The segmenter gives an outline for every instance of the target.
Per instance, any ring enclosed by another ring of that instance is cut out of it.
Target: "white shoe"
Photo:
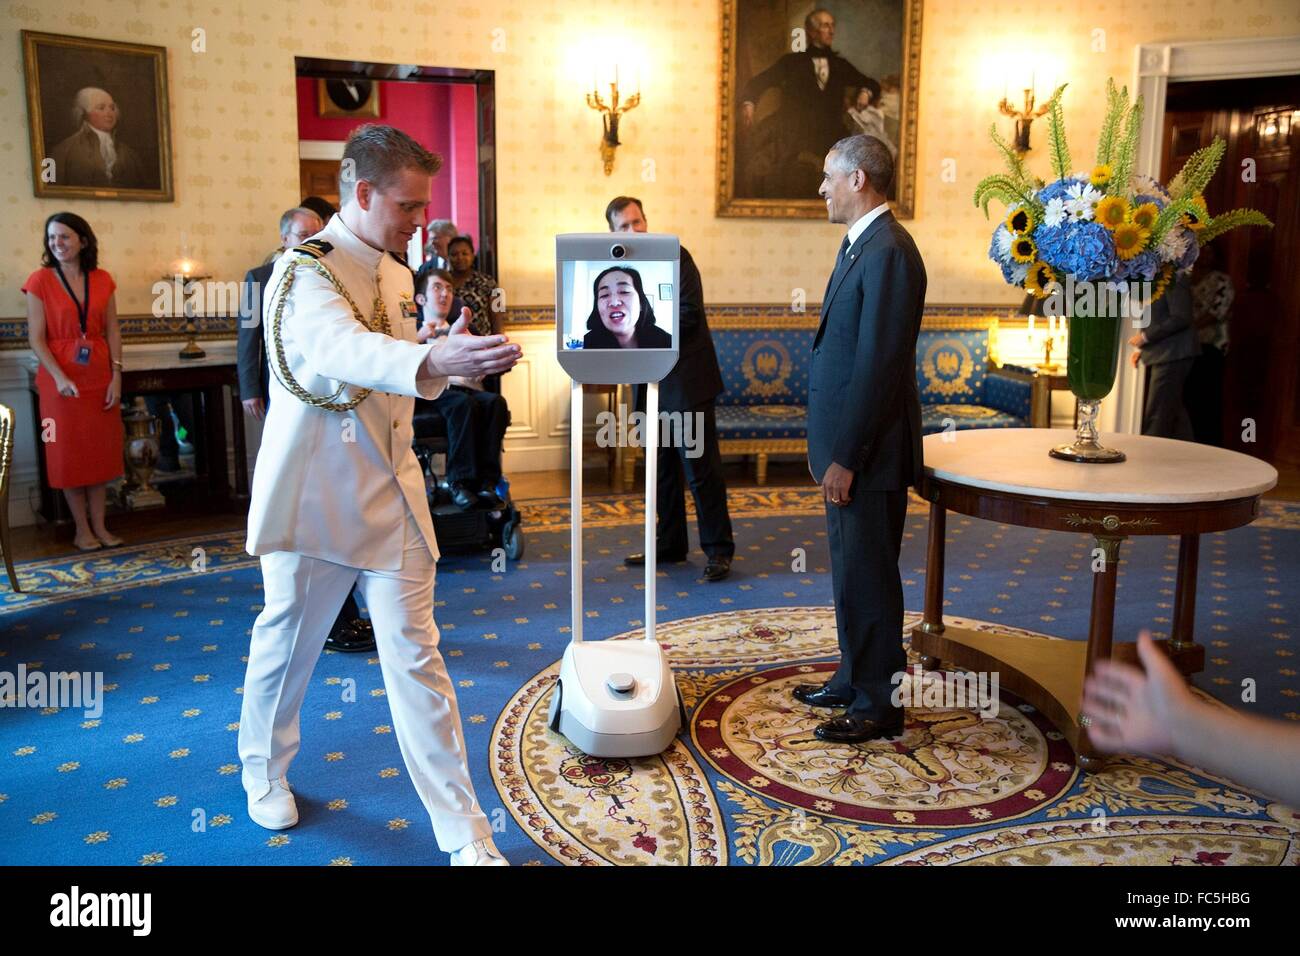
[[[246,772],[242,777],[247,796],[247,807],[250,818],[262,827],[273,830],[282,830],[295,826],[299,819],[295,801],[285,776],[269,781],[252,779]]]
[[[509,864],[496,848],[491,838],[484,838],[475,841],[450,854],[450,862],[452,866],[509,866]]]

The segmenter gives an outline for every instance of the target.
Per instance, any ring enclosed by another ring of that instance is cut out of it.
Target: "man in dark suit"
[[[248,271],[241,289],[237,341],[237,367],[242,403],[249,415],[258,420],[264,420],[269,402],[269,368],[264,344],[262,319],[265,285],[270,279],[275,262],[284,250],[301,244],[323,228],[322,218],[317,212],[304,206],[285,211],[280,220],[281,247],[262,265]],[[348,595],[326,642],[327,648],[345,652],[363,652],[375,649],[372,624],[362,617],[353,592]]]
[[[1185,384],[1201,347],[1194,328],[1190,279],[1184,276],[1174,281],[1164,295],[1151,306],[1149,325],[1129,340],[1135,348],[1131,358],[1135,367],[1139,361],[1148,368],[1141,434],[1190,441],[1194,438],[1191,419],[1184,400]]]
[[[895,167],[888,147],[876,137],[857,135],[839,141],[826,156],[820,193],[827,202],[829,220],[849,226],[823,299],[820,326],[813,344],[808,412],[809,471],[822,488],[826,507],[840,657],[835,675],[824,685],[800,685],[793,695],[813,707],[845,707],[845,713],[818,726],[815,733],[822,740],[853,743],[901,735],[904,710],[892,705],[893,675],[905,669],[906,659],[902,645],[903,593],[898,567],[909,485],[919,485],[922,471],[921,413],[915,373],[915,349],[922,318],[927,279],[924,264],[909,234],[890,213],[885,196]]]
[[[680,248],[679,333],[679,358],[676,366],[659,384],[659,410],[694,416],[700,454],[693,458],[683,446],[660,449],[657,473],[657,563],[683,562],[689,550],[683,480],[683,467],[695,501],[701,548],[708,557],[703,579],[712,583],[728,577],[735,549],[717,434],[714,400],[723,390],[722,376],[706,318],[701,276],[688,250]],[[608,204],[605,215],[612,232],[647,232],[648,226],[640,199],[620,195]],[[626,557],[628,566],[644,565],[643,552]],[[637,407],[644,409],[644,387],[638,388]]]
[[[832,49],[835,31],[835,18],[825,9],[815,9],[805,17],[806,50],[786,53],[769,67],[751,78],[741,90],[740,122],[743,131],[753,126],[755,107],[765,90],[777,88],[781,102],[771,124],[776,136],[777,159],[774,178],[764,182],[764,192],[775,195],[812,196],[817,183],[817,164],[844,132],[847,92],[853,100],[864,87],[870,91],[873,103],[880,100],[882,86]]]

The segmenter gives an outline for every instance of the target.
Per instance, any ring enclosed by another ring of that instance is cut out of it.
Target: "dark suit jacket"
[[[823,48],[811,48],[807,51],[786,53],[769,68],[755,75],[745,86],[739,99],[757,104],[763,92],[774,86],[780,89],[779,125],[787,142],[795,149],[805,149],[822,157],[835,142],[844,137],[845,94],[849,88],[869,87],[878,98],[881,88],[877,81],[867,76],[838,54]],[[812,62],[813,53],[828,56],[828,81],[824,90],[819,88]]]
[[[701,276],[692,256],[684,246],[680,251],[679,280],[679,359],[671,372],[660,382],[659,407],[661,411],[686,412],[703,403],[714,399],[724,391],[724,385],[715,347],[707,322]],[[644,386],[637,386],[635,402],[638,410],[645,410]]]
[[[274,261],[248,271],[241,288],[237,345],[237,366],[241,399],[261,397],[265,403],[269,399],[269,369],[264,346],[262,310],[265,285],[270,279],[274,265]]]
[[[1198,356],[1202,351],[1193,326],[1193,314],[1190,281],[1185,277],[1181,277],[1170,284],[1163,296],[1152,305],[1150,323],[1143,331],[1147,342],[1141,349],[1141,361],[1150,366]]]
[[[922,470],[921,415],[915,368],[915,349],[922,318],[927,280],[923,262],[908,232],[887,210],[872,223],[849,249],[843,265],[833,273],[825,295],[811,362],[808,419],[808,452],[811,472],[819,482],[832,461],[857,473],[855,490],[896,490],[920,483]]]

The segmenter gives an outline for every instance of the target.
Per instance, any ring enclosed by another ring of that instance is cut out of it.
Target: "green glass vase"
[[[1096,425],[1100,401],[1110,393],[1116,378],[1122,327],[1121,317],[1110,315],[1075,315],[1068,320],[1067,378],[1070,389],[1078,401],[1078,425],[1076,439],[1073,443],[1052,448],[1049,455],[1056,458],[1083,463],[1112,463],[1125,461],[1124,452],[1101,446]]]

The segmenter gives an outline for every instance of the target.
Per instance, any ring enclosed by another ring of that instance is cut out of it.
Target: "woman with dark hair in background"
[[[593,307],[587,321],[587,332],[583,341],[583,349],[648,348],[671,348],[671,334],[657,327],[652,306],[643,289],[641,277],[636,270],[623,266],[613,266],[598,274],[593,284]]]
[[[470,331],[477,335],[499,334],[502,322],[501,314],[493,310],[494,284],[489,277],[475,268],[475,254],[473,241],[468,235],[462,235],[450,240],[447,246],[454,292],[472,312]]]
[[[48,482],[51,487],[63,490],[76,526],[75,544],[83,552],[121,544],[122,540],[109,533],[105,525],[105,493],[107,483],[123,475],[123,427],[120,414],[122,349],[115,303],[115,284],[109,272],[98,268],[97,241],[89,224],[78,215],[64,212],[51,215],[45,224],[42,264],[24,283],[30,346],[41,364],[36,377]]]

